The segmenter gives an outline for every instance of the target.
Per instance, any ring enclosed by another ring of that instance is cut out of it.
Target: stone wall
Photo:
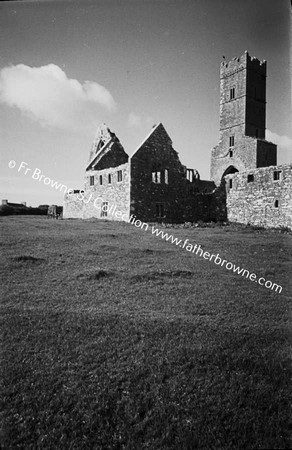
[[[126,220],[129,218],[130,208],[130,188],[129,173],[130,175],[129,162],[115,167],[109,167],[102,170],[90,170],[86,172],[85,184],[84,209],[83,218],[88,218],[93,217],[111,220]],[[102,213],[102,202],[108,202],[109,214],[104,214],[106,207]],[[90,187],[90,176],[94,176],[94,185]],[[118,182],[118,172],[120,171],[122,175],[122,180]],[[102,177],[102,184],[100,184],[100,177]],[[118,210],[121,214],[115,214]],[[109,183],[109,174],[111,179]]]
[[[251,137],[243,136],[239,133],[235,133],[235,142],[234,147],[230,148],[229,143],[227,138],[222,141],[212,150],[211,161],[211,179],[218,185],[220,185],[223,176],[230,167],[234,167],[238,171],[243,171],[247,169],[252,169],[257,167],[257,140]],[[232,153],[229,153],[231,149]]]
[[[183,221],[184,204],[186,189],[185,167],[180,162],[177,152],[173,149],[171,140],[161,123],[152,130],[152,131],[136,152],[131,156],[131,214],[133,214],[142,221],[160,221],[172,223],[178,223]],[[153,172],[157,172],[161,173],[161,182],[157,183],[153,182]],[[164,178],[166,169],[168,172],[168,183],[166,183]],[[160,206],[158,205],[162,205],[163,211]]]
[[[112,142],[109,146],[108,152],[104,154],[100,160],[93,166],[94,170],[102,170],[109,167],[117,167],[128,162],[128,156],[119,142]]]
[[[82,197],[80,193],[74,193],[70,194],[66,193],[64,197],[63,212],[63,218],[66,219],[82,219],[83,217],[83,211],[84,205],[82,200],[81,199]]]
[[[263,140],[259,139],[258,141],[257,139],[257,167],[268,167],[273,165],[273,166],[277,165],[277,145],[274,144],[265,140]]]
[[[197,222],[199,221],[210,222],[227,221],[226,202],[226,195],[225,182],[222,182],[220,186],[215,187],[214,183],[210,182],[202,181],[203,185],[208,186],[208,188],[201,192],[192,195],[189,193],[185,198],[185,205],[183,218],[185,222]],[[213,190],[210,190],[211,186]]]
[[[227,214],[229,221],[233,222],[248,223],[268,227],[273,227],[286,226],[292,228],[292,164],[288,165],[274,166],[264,168],[260,168],[231,175],[226,176],[227,202]]]
[[[112,167],[97,171],[93,170],[86,171],[84,190],[77,194],[66,194],[64,201],[64,209],[63,218],[80,218],[84,219],[93,217],[111,220],[128,220],[130,213],[130,201],[129,162],[113,168]],[[122,180],[118,182],[118,170],[122,175]],[[90,177],[94,176],[94,185],[90,185]],[[111,183],[109,183],[109,175],[111,175]],[[102,177],[102,184],[100,184],[100,177]],[[107,208],[103,203],[107,202]]]

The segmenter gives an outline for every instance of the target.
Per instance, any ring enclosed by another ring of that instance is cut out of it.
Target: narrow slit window
[[[152,182],[158,184],[162,183],[161,182],[161,172],[155,171],[156,172],[152,172]]]
[[[235,97],[235,88],[234,87],[230,89],[230,100],[233,100]]]
[[[90,186],[93,186],[94,184],[94,176],[90,176]]]
[[[235,143],[234,135],[233,135],[229,137],[229,147],[234,147],[234,141]]]
[[[165,169],[165,181],[164,179],[166,185],[167,184],[169,183],[169,173],[168,169]]]
[[[108,184],[111,184],[112,182],[112,178],[111,174],[108,174]]]
[[[229,181],[229,188],[232,189],[232,184],[233,186],[232,180],[231,178]]]
[[[233,157],[233,151],[231,150],[229,150],[229,157]]]
[[[99,177],[99,184],[102,185],[103,183],[103,179],[101,174]]]
[[[117,181],[120,182],[122,181],[122,170],[118,170],[117,175]]]
[[[279,200],[275,200],[274,204],[275,208],[278,208],[279,206]]]
[[[156,206],[156,215],[159,219],[160,218],[164,217],[164,205],[161,203],[157,203]]]

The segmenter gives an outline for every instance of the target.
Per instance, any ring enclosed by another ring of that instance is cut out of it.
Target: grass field
[[[171,228],[166,230],[181,239],[189,238],[211,253],[219,253],[222,257],[282,286],[282,294],[276,293],[129,224],[99,221],[49,220],[43,217],[14,216],[1,218],[2,327],[2,398],[3,448],[92,449],[291,449],[291,267],[292,243],[291,234],[232,226],[209,228]]]

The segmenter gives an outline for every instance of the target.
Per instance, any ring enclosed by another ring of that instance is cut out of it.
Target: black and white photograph
[[[290,0],[0,0],[0,122],[1,372],[1,449],[81,450],[237,450],[292,449],[291,417],[292,353],[292,13]]]

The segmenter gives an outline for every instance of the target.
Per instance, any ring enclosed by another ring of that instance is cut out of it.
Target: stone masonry
[[[165,222],[175,223],[201,217],[209,219],[212,200],[206,196],[214,190],[216,185],[212,182],[201,180],[197,171],[187,168],[181,164],[177,153],[172,146],[172,141],[161,123],[152,128],[149,134],[129,159],[115,134],[104,124],[99,128],[90,153],[85,175],[84,189],[65,195],[64,218],[80,218],[84,219],[93,217],[114,220],[125,220],[131,215],[142,221]],[[111,214],[111,206],[121,214]]]
[[[150,134],[131,157],[131,213],[143,221],[154,221],[181,222],[183,217],[184,207],[183,203],[186,187],[186,182],[185,169],[179,159],[177,152],[173,149],[171,140],[162,124],[160,124],[153,128]]]
[[[232,222],[251,224],[267,227],[277,227],[279,226],[292,228],[292,164],[288,165],[274,166],[266,168],[255,169],[226,176],[227,192],[227,203],[228,219]]]
[[[234,58],[229,62],[222,62],[220,69],[220,129],[219,144],[212,149],[211,164],[211,178],[218,186],[223,177],[228,174],[255,168],[276,165],[276,145],[265,140],[266,91],[266,62],[250,57],[246,51],[240,58]]]
[[[108,218],[107,210],[111,205],[115,205],[116,209],[122,214],[118,217],[114,216],[109,217],[110,219],[123,220],[122,217],[129,217],[130,207],[130,170],[128,157],[115,134],[111,132],[104,123],[99,128],[91,149],[85,174],[84,189],[65,196],[64,214],[64,218],[80,218],[84,219],[93,217],[98,218]]]
[[[63,218],[95,218],[127,221],[132,216],[144,222],[164,222],[172,223],[206,221],[226,221],[247,223],[269,227],[292,227],[292,165],[277,166],[277,145],[265,140],[266,114],[266,62],[250,57],[247,51],[243,55],[228,62],[222,62],[220,69],[220,133],[218,145],[213,148],[211,156],[211,181],[201,180],[198,171],[188,168],[182,164],[169,136],[162,124],[155,125],[147,136],[130,158],[125,151],[116,135],[104,124],[100,126],[91,148],[85,172],[84,189],[75,191],[65,196]]]

